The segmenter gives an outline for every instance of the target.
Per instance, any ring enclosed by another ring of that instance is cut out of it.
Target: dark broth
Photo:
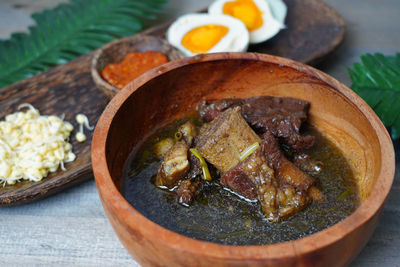
[[[313,158],[323,163],[323,171],[315,176],[318,180],[326,199],[325,203],[313,203],[298,213],[281,222],[275,223],[268,222],[264,217],[259,204],[246,202],[225,189],[216,181],[204,183],[203,188],[189,208],[177,203],[175,194],[156,188],[153,183],[160,163],[153,155],[152,144],[168,136],[172,136],[177,127],[184,122],[180,120],[163,128],[149,138],[142,144],[135,148],[125,164],[121,192],[131,205],[150,220],[166,228],[183,235],[196,239],[224,244],[239,245],[261,245],[293,240],[315,233],[335,224],[351,214],[358,205],[358,198],[354,179],[352,171],[346,160],[340,151],[317,131],[309,126],[306,131],[316,137],[316,143],[313,148],[305,152]],[[198,123],[197,119],[191,119]]]

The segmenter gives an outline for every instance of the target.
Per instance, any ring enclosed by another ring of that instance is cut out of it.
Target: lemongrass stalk
[[[203,179],[209,181],[211,181],[212,177],[211,176],[206,162],[198,150],[199,149],[193,148],[192,149],[191,147],[190,152],[199,159],[201,167],[202,167]]]
[[[243,161],[249,156],[256,150],[259,148],[259,144],[260,143],[256,142],[254,143],[243,151],[244,152],[240,153],[239,158],[240,161]]]

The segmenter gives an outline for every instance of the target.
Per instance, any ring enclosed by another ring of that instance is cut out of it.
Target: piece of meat
[[[317,201],[320,201],[323,197],[322,193],[314,185],[316,181],[313,177],[303,172],[285,157],[280,149],[277,141],[271,133],[268,130],[263,136],[263,140],[260,146],[267,161],[270,167],[274,169],[277,178],[280,184],[289,185],[297,189],[298,190],[309,191],[310,188],[313,188],[310,196]]]
[[[220,182],[222,185],[232,190],[236,193],[250,200],[257,200],[258,196],[256,185],[255,185],[244,171],[240,167],[242,166],[238,166],[228,171],[221,177]]]
[[[242,106],[242,113],[244,117],[249,124],[262,132],[269,130],[275,136],[283,139],[284,142],[295,149],[309,148],[314,145],[314,137],[310,136],[300,136],[300,129],[303,122],[307,120],[307,118],[309,107],[309,103],[300,99],[288,98],[265,96],[246,99],[246,100]]]
[[[319,174],[322,170],[322,163],[319,161],[312,159],[309,155],[304,153],[299,153],[301,154],[296,154],[294,155],[292,160],[295,165],[300,169],[305,172],[311,175],[315,175]]]
[[[189,206],[192,202],[194,198],[201,189],[203,184],[200,182],[202,178],[202,169],[200,161],[196,156],[189,152],[189,162],[190,168],[185,178],[187,179],[181,181],[177,188],[174,191],[177,195],[179,203],[185,206]],[[216,176],[215,169],[209,166],[210,176],[215,177]]]
[[[274,171],[268,164],[261,147],[251,155],[232,169],[222,175],[220,183],[229,188],[238,194],[245,197],[250,200],[258,199],[263,212],[268,220],[275,222],[296,212],[309,203],[309,199],[306,193],[302,190],[297,190],[293,186],[287,185],[280,185],[279,182],[275,176]]]
[[[286,186],[281,186],[278,190],[277,197],[277,201],[279,204],[279,208],[278,213],[280,219],[285,218],[297,212],[306,206],[310,201],[310,199],[306,192],[302,190],[297,190],[293,187],[285,185]]]
[[[260,138],[250,127],[240,114],[240,107],[235,107],[235,108],[226,110],[226,111],[209,123],[204,125],[200,130],[196,140],[196,147],[204,158],[222,172],[225,172],[238,164],[240,160],[239,156],[244,150],[256,142],[260,142]]]
[[[276,196],[278,185],[274,176],[274,171],[268,166],[260,148],[258,149],[247,158],[232,169],[222,175],[220,183],[229,188],[238,194],[245,197],[250,200],[258,199],[261,205],[263,212],[268,220],[273,221],[277,220],[280,215],[276,213],[277,209]]]
[[[315,186],[311,186],[308,191],[308,194],[312,200],[320,203],[325,201],[325,198],[322,192]]]
[[[181,180],[177,187],[174,191],[177,196],[178,203],[186,207],[190,205],[194,199],[194,198],[200,189],[202,185],[200,181],[201,180],[202,172],[200,161],[196,156],[189,152],[189,159],[188,157],[190,167],[188,171],[183,180]]]
[[[157,158],[159,159],[163,158],[166,153],[171,149],[174,144],[174,140],[171,138],[166,138],[162,140],[161,140],[155,144],[154,143],[153,150],[153,151]]]
[[[181,134],[182,132],[182,136],[186,143],[190,148],[191,144],[192,146],[193,140],[197,135],[197,130],[195,125],[189,121],[186,122],[178,128],[178,130]]]
[[[241,106],[243,103],[243,99],[235,98],[230,98],[232,99],[214,100],[209,101],[203,100],[197,108],[199,115],[207,122],[209,122],[213,120],[223,112],[228,109],[235,106]]]
[[[307,120],[309,105],[308,101],[286,97],[261,96],[252,98],[240,99],[234,99],[212,100],[202,101],[198,107],[198,111],[201,117],[207,121],[212,120],[227,109],[238,106],[241,106],[241,113],[247,122],[262,134],[268,130],[275,136],[282,139],[288,145],[294,149],[300,149],[309,148],[314,145],[314,137],[309,135],[305,136],[300,135],[300,129],[303,122]]]
[[[266,158],[271,167],[275,170],[279,179],[281,183],[284,183],[293,186],[298,189],[304,190],[308,190],[311,185],[315,183],[315,179],[303,172],[299,169],[283,155],[283,153],[280,149],[277,141],[271,133],[268,130],[263,136],[263,142],[261,143],[261,147]]]
[[[239,156],[241,152],[256,142],[260,142],[259,137],[247,141],[249,136],[256,136],[239,113],[241,108],[236,106],[219,113],[217,117],[209,123],[203,126],[195,142],[196,146],[205,159],[223,172],[220,183],[242,196],[250,200],[258,200],[267,219],[271,221],[277,221],[294,213],[301,209],[310,202],[309,189],[316,182],[313,178],[300,170],[284,156],[275,137],[267,130],[264,136],[259,149],[255,151],[243,161],[240,161]],[[224,102],[223,108],[238,104],[237,100],[230,102]],[[212,117],[212,112],[205,116]],[[211,110],[215,112],[215,107]]]
[[[176,195],[177,193],[178,201],[179,203],[185,206],[189,206],[192,202],[197,193],[201,186],[200,182],[195,180],[191,180],[187,179],[189,180],[183,180],[175,191]]]
[[[278,185],[277,181],[276,181],[273,169],[268,166],[264,157],[262,153],[261,149],[258,149],[244,161],[240,164],[239,168],[246,174],[247,174],[249,179],[255,184],[259,201],[261,205],[263,212],[268,220],[275,221],[279,219],[279,214],[276,213],[277,209],[279,205],[276,200],[276,196]]]
[[[298,189],[307,191],[315,182],[315,179],[309,175],[303,172],[298,168],[291,162],[285,158],[283,157],[279,166],[276,171],[280,181],[282,183],[288,184]]]
[[[167,152],[161,165],[158,170],[156,181],[156,185],[162,187],[166,187],[171,188],[177,181],[181,179],[186,175],[190,168],[188,158],[188,150],[189,148],[186,143],[182,140],[174,144],[174,146]]]
[[[189,160],[190,168],[187,177],[189,179],[193,179],[199,177],[201,177],[202,173],[202,169],[201,167],[200,160],[195,156],[191,153],[189,151]]]

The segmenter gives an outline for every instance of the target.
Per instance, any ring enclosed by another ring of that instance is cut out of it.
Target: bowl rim
[[[285,58],[264,54],[241,52],[223,52],[225,53],[202,54],[187,58],[176,60],[154,69],[139,77],[124,88],[115,96],[105,109],[98,122],[93,136],[92,147],[92,165],[96,183],[101,200],[107,204],[114,214],[126,214],[121,219],[132,229],[141,233],[145,238],[183,252],[194,254],[201,254],[212,258],[221,259],[239,260],[250,257],[256,260],[276,260],[310,253],[315,250],[330,246],[363,225],[370,221],[382,206],[389,193],[394,179],[395,163],[394,148],[390,137],[385,127],[371,108],[352,90],[329,75],[310,66]],[[254,245],[244,246],[226,245],[193,239],[171,231],[151,221],[135,209],[121,194],[115,185],[111,177],[106,160],[106,144],[111,123],[115,115],[130,95],[147,82],[159,75],[184,66],[188,64],[224,60],[246,60],[261,61],[291,68],[310,75],[323,81],[356,106],[367,119],[376,133],[380,147],[382,167],[374,186],[375,190],[379,190],[380,194],[370,194],[365,200],[352,214],[336,224],[328,228],[308,236],[295,240],[265,245]],[[140,225],[147,225],[141,228]]]

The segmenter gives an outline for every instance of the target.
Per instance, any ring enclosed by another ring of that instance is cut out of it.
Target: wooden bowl
[[[351,90],[328,75],[311,67],[286,59],[262,54],[242,53],[219,53],[192,57],[171,62],[149,72],[137,79],[122,90],[108,105],[97,124],[92,144],[92,160],[95,179],[104,209],[116,233],[126,248],[138,262],[144,265],[161,266],[234,266],[238,265],[271,266],[299,265],[304,266],[341,266],[347,264],[359,253],[370,237],[377,223],[394,178],[395,160],[392,142],[383,124],[367,104]],[[314,125],[341,149],[355,172],[362,202],[355,212],[342,221],[324,230],[301,239],[269,245],[257,246],[233,246],[195,240],[170,231],[149,220],[132,207],[124,198],[119,190],[123,165],[134,145],[160,125],[180,117],[197,105],[202,98],[251,97],[260,95],[287,96],[299,98],[311,102],[310,123]]]
[[[93,55],[91,65],[91,71],[92,77],[96,85],[110,98],[114,97],[120,90],[120,89],[110,84],[102,78],[101,73],[104,67],[111,63],[119,62],[124,58],[127,53],[136,51],[137,52],[142,52],[150,50],[161,52],[168,56],[170,61],[178,59],[184,58],[183,54],[163,39],[149,35],[137,34],[137,35],[130,37],[119,39],[109,43],[95,52]]]

